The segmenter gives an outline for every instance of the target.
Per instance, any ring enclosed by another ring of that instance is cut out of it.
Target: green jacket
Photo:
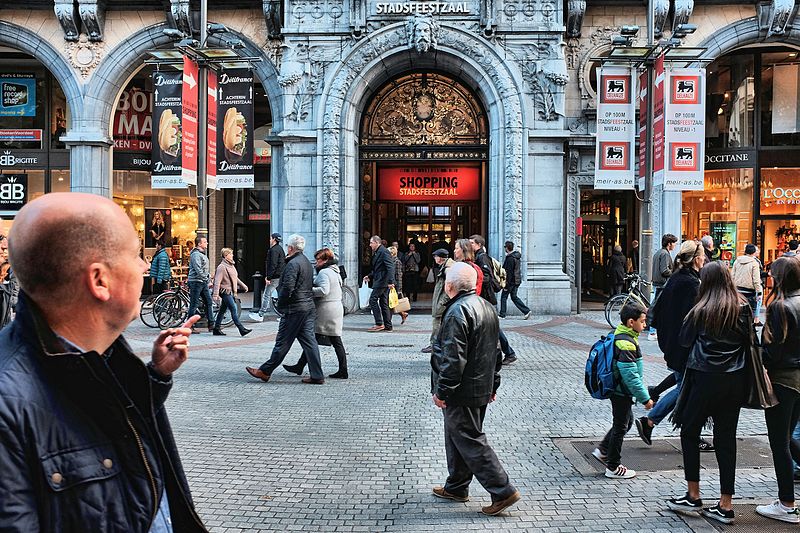
[[[615,336],[622,334],[628,336],[615,340],[614,378],[617,385],[613,394],[624,396],[632,396],[639,402],[643,404],[651,399],[643,381],[643,362],[638,340],[639,333],[620,323],[615,330]]]

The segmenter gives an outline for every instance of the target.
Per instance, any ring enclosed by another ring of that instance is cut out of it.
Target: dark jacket
[[[519,251],[515,250],[505,256],[503,267],[506,272],[506,289],[521,286],[521,255]]]
[[[712,262],[714,260],[714,256],[713,252],[704,246],[704,251],[706,258],[706,263]]]
[[[608,274],[612,284],[623,284],[626,273],[626,266],[627,258],[620,252],[614,251],[608,263]]]
[[[372,282],[372,288],[374,289],[387,287],[394,282],[395,274],[395,267],[394,260],[388,250],[382,244],[374,252],[372,258],[372,271],[369,277]]]
[[[785,299],[772,303],[769,307],[767,314],[768,325],[772,334],[772,339],[768,342],[764,341],[763,361],[768,370],[779,369],[800,368],[800,290],[788,294]],[[778,315],[777,306],[780,306],[787,319],[787,334],[784,338]]]
[[[669,250],[666,248],[662,248],[653,255],[652,274],[652,282],[655,287],[664,287],[669,277],[672,275],[673,263]]]
[[[0,530],[11,532],[91,531],[96,532],[148,532],[162,493],[166,489],[174,531],[206,531],[194,509],[188,486],[164,407],[172,382],[159,377],[135,355],[121,336],[115,341],[106,358],[94,352],[83,353],[66,348],[44,321],[35,305],[21,292],[15,321],[0,333],[0,506]]]
[[[286,261],[286,256],[280,242],[269,248],[267,255],[265,267],[265,279],[270,280],[279,279],[281,276],[285,267]]]
[[[300,251],[286,258],[286,263],[279,282],[277,307],[285,314],[303,312],[316,309],[313,298],[313,282],[315,275],[314,268],[306,256]]]
[[[403,287],[403,282],[402,284],[403,276],[403,271],[402,260],[398,257],[393,257],[395,268],[394,273],[393,284],[395,285],[395,289],[398,293],[402,293]]]
[[[490,257],[486,251],[482,246],[475,254],[475,263],[480,267],[483,274],[483,281],[481,288],[480,296],[493,305],[497,305],[497,298],[495,289],[499,283],[495,278],[493,265]]]
[[[487,405],[500,384],[500,370],[502,366],[502,355],[499,345],[499,320],[495,309],[472,291],[465,291],[457,295],[447,303],[445,311],[431,357],[432,376],[432,392],[449,405],[458,405],[476,407]]]
[[[698,327],[685,321],[681,330],[679,340],[681,346],[689,351],[686,368],[707,373],[725,373],[738,371],[744,368],[745,360],[745,351],[749,346],[753,324],[753,314],[749,305],[743,304],[740,308],[739,316],[736,326],[719,336],[714,336],[706,332],[702,325]]]
[[[690,267],[680,269],[670,277],[654,306],[653,315],[658,333],[658,343],[668,367],[673,370],[682,372],[685,368],[688,355],[688,348],[680,345],[679,336],[684,319],[696,302],[700,284],[699,273]]]

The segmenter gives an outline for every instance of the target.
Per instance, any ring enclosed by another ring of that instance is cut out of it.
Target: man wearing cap
[[[265,286],[262,297],[261,307],[257,313],[249,313],[250,320],[257,322],[262,322],[263,318],[270,306],[272,292],[278,289],[280,278],[286,263],[286,255],[281,245],[282,239],[282,235],[276,232],[271,234],[270,243],[270,247],[267,254],[265,269]]]
[[[449,250],[442,248],[436,250],[433,254],[436,265],[434,268],[435,273],[435,284],[432,299],[432,331],[429,345],[421,350],[424,353],[431,353],[434,340],[435,340],[439,330],[446,303],[450,300],[444,289],[446,273],[453,264],[453,260],[449,258]]]

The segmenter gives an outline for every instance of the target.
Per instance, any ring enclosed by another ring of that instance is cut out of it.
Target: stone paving
[[[504,369],[497,402],[490,406],[485,425],[490,440],[524,499],[503,516],[487,518],[478,512],[489,500],[488,494],[474,481],[469,504],[448,503],[430,496],[430,488],[446,478],[441,415],[429,399],[429,356],[420,352],[429,336],[429,315],[415,314],[391,333],[366,333],[372,318],[364,313],[345,317],[344,343],[348,350],[351,380],[328,380],[324,386],[302,385],[299,378],[280,369],[267,384],[252,379],[244,371],[244,365],[258,365],[269,356],[278,324],[273,320],[251,326],[255,331],[243,339],[231,328],[227,337],[214,337],[206,333],[193,337],[190,359],[177,374],[168,409],[199,513],[212,532],[361,531],[365,532],[540,531],[710,531],[708,523],[698,518],[684,518],[666,510],[662,501],[685,490],[681,471],[643,473],[629,482],[578,473],[553,439],[600,438],[610,425],[610,405],[590,398],[583,387],[583,372],[588,346],[609,328],[598,311],[575,317],[531,317],[527,322],[515,317],[501,322],[520,361]],[[772,498],[777,489],[772,469],[741,469],[737,475],[737,502],[760,503]],[[644,341],[646,381],[655,383],[668,374],[655,342]],[[126,335],[135,350],[145,357],[155,331],[135,322]],[[764,436],[766,432],[761,411],[743,411],[739,436]],[[701,474],[707,500],[718,494],[717,471],[705,469]],[[324,369],[327,374],[337,370],[332,348],[322,347]],[[644,446],[632,430],[624,446]],[[668,427],[656,429],[656,438],[677,435]],[[286,360],[293,363],[301,352],[296,345]]]

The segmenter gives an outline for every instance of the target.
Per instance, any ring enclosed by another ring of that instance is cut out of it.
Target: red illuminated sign
[[[480,169],[476,166],[443,164],[439,165],[410,165],[399,167],[384,167],[378,169],[378,199],[382,201],[406,201],[410,202],[425,201],[471,201],[480,200],[481,195],[480,178]]]

